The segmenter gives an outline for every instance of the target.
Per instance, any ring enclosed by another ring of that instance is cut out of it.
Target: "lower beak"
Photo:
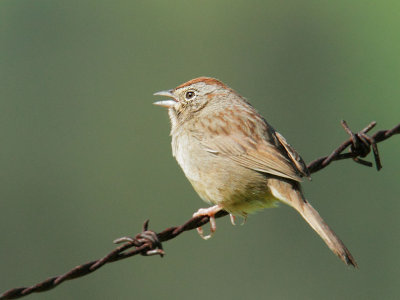
[[[172,98],[171,100],[164,100],[155,102],[152,104],[164,107],[169,108],[173,107],[177,102],[174,98],[174,95],[172,94],[172,90],[165,90],[167,91],[162,91],[154,93],[154,95],[159,96],[164,96]]]

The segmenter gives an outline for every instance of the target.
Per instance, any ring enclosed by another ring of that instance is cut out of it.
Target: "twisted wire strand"
[[[133,238],[129,237],[123,237],[115,240],[114,243],[118,244],[122,244],[100,259],[85,263],[77,266],[62,275],[52,277],[29,287],[22,287],[10,289],[0,295],[0,299],[17,299],[35,292],[43,292],[54,288],[63,282],[87,275],[97,270],[106,264],[117,261],[140,254],[144,256],[158,255],[162,257],[165,253],[161,243],[175,238],[182,233],[186,231],[192,230],[209,222],[209,216],[200,216],[191,218],[185,223],[179,226],[170,227],[158,233],[148,230],[148,220],[144,223],[142,232],[138,234]],[[311,162],[308,166],[310,173],[314,173],[326,167],[334,161],[352,158],[356,162],[369,167],[374,165],[370,162],[366,161],[362,158],[366,157],[372,149],[376,167],[378,171],[382,168],[381,160],[378,153],[377,143],[381,142],[400,132],[400,124],[389,130],[381,130],[370,136],[366,135],[370,130],[375,127],[376,122],[372,122],[358,133],[353,133],[344,120],[341,124],[350,137],[335,149],[330,155],[319,158]],[[228,215],[227,211],[220,211],[214,216],[217,218]],[[341,153],[348,148],[350,150],[346,153]]]

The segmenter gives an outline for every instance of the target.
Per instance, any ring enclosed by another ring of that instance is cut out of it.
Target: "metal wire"
[[[201,216],[192,218],[182,225],[168,228],[158,233],[148,230],[148,220],[144,223],[142,232],[138,234],[133,238],[129,237],[123,237],[115,240],[114,243],[122,244],[102,258],[77,266],[64,274],[50,278],[29,287],[24,287],[14,288],[7,291],[0,295],[0,299],[14,299],[23,297],[35,292],[43,292],[54,288],[63,282],[87,275],[97,270],[105,264],[113,262],[139,254],[145,256],[158,255],[162,257],[165,254],[161,243],[170,240],[176,237],[186,231],[192,230],[209,222],[209,216]],[[372,148],[376,167],[378,171],[382,168],[381,161],[377,147],[377,143],[381,142],[400,132],[400,124],[391,129],[378,131],[372,136],[366,135],[376,124],[376,122],[372,122],[358,133],[353,133],[349,128],[346,122],[342,120],[342,125],[350,137],[335,149],[330,155],[319,158],[311,162],[308,166],[310,173],[314,173],[326,167],[333,161],[351,158],[356,162],[366,166],[373,167],[372,163],[361,159],[368,155]],[[229,214],[224,211],[220,211],[214,216],[218,218]],[[349,148],[349,152],[341,153],[347,148]]]

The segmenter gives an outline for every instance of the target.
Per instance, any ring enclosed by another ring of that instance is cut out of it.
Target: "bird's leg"
[[[216,230],[216,225],[215,214],[224,208],[220,207],[222,206],[216,205],[215,206],[211,206],[213,207],[199,209],[196,213],[193,214],[193,217],[207,216],[209,217],[210,227],[210,234],[205,236],[202,227],[197,227],[197,231],[202,238],[206,240],[212,237],[212,236]]]

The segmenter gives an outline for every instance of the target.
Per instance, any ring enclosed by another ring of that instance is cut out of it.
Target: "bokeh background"
[[[153,92],[171,88],[194,77],[205,75],[219,78],[245,96],[296,148],[307,162],[327,154],[347,137],[339,122],[344,118],[355,132],[376,119],[379,129],[391,128],[400,121],[400,5],[397,1],[163,1],[1,0],[0,9],[0,291],[19,286],[26,286],[66,271],[78,264],[98,258],[114,248],[112,239],[137,233],[147,217],[154,231],[183,223],[195,211],[205,205],[194,192],[171,155],[167,111],[153,105]],[[228,218],[219,219],[217,235],[209,241],[202,241],[194,231],[165,244],[166,257],[137,257],[108,265],[87,277],[67,282],[50,292],[28,296],[32,299],[285,299],[398,299],[400,295],[400,232],[399,136],[379,144],[384,168],[381,172],[346,161],[336,163],[313,176],[313,181],[304,184],[306,196],[352,251],[361,268],[354,270],[341,263],[298,215],[288,207],[266,210],[250,217],[245,226],[231,226]]]

